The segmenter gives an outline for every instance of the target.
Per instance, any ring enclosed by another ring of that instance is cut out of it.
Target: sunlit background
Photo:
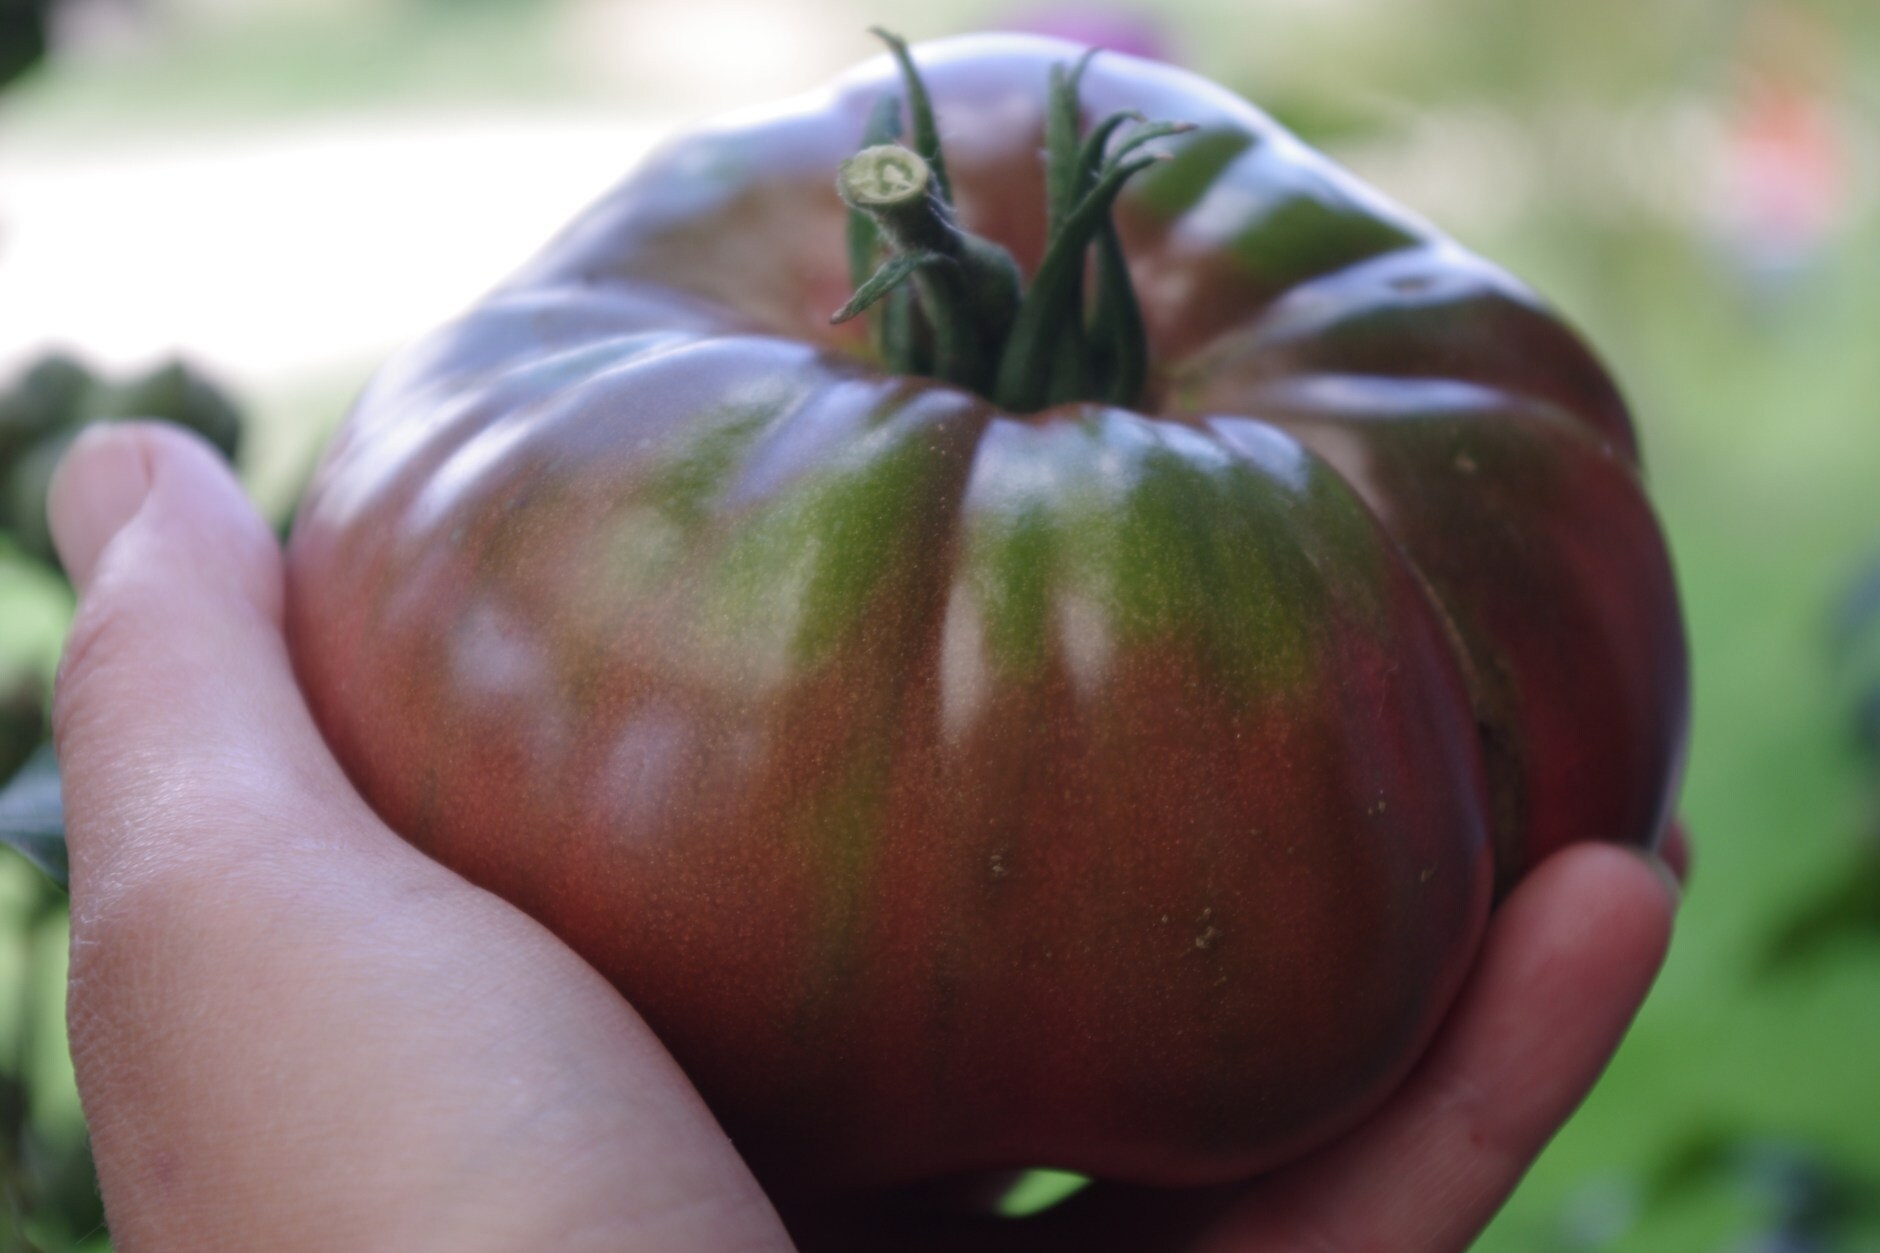
[[[1857,585],[1880,556],[1880,9],[1872,0],[1194,0],[1116,7],[930,2],[914,10],[837,0],[70,0],[55,7],[51,55],[0,96],[0,384],[53,347],[111,374],[180,353],[239,400],[250,418],[242,472],[264,508],[282,515],[349,397],[387,352],[470,302],[677,125],[805,89],[876,50],[864,28],[884,20],[914,39],[995,26],[1053,31],[1169,58],[1226,82],[1450,232],[1528,279],[1579,324],[1615,367],[1639,414],[1650,478],[1677,560],[1695,651],[1697,724],[1684,802],[1699,852],[1681,930],[1665,976],[1611,1072],[1480,1245],[1493,1250],[1722,1250],[1732,1253],[1880,1250],[1880,636],[1880,583],[1863,618]],[[60,1028],[62,909],[27,863],[0,852],[0,1249],[107,1248],[79,1150],[83,1137]],[[51,673],[70,600],[62,583],[0,538],[0,691]]]

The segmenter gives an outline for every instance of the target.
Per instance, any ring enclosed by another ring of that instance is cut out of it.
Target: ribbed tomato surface
[[[894,73],[884,58],[820,95],[680,138],[626,180],[509,284],[388,367],[358,405],[306,497],[290,548],[289,628],[298,670],[322,728],[365,795],[406,838],[540,918],[613,980],[660,1034],[761,1172],[806,1186],[883,1183],[985,1168],[1048,1165],[1147,1182],[1198,1183],[1272,1165],[1324,1141],[1376,1106],[1423,1050],[1469,966],[1495,889],[1570,839],[1654,840],[1664,822],[1686,731],[1686,668],[1679,608],[1622,400],[1583,344],[1521,286],[1375,195],[1229,93],[1176,69],[1101,55],[1083,80],[1088,115],[1129,108],[1198,125],[1124,192],[1117,217],[1154,351],[1149,396],[1139,412],[1083,403],[1016,415],[950,386],[882,371],[858,326],[827,325],[851,289],[834,176]],[[1047,72],[1080,51],[1044,40],[956,40],[915,50],[936,101],[961,220],[1035,266],[1046,216],[1039,152]]]

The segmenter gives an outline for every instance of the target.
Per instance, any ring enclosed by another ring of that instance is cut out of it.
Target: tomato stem
[[[925,374],[976,391],[1013,412],[1030,412],[1078,400],[1133,407],[1140,403],[1149,375],[1147,332],[1111,211],[1126,181],[1160,158],[1139,153],[1150,142],[1192,129],[1184,123],[1148,122],[1132,111],[1116,112],[1082,132],[1081,84],[1095,50],[1051,70],[1045,116],[1046,250],[1028,290],[1007,251],[959,226],[930,97],[903,40],[877,28],[900,69],[912,144],[902,146],[902,96],[885,95],[870,113],[861,150],[841,166],[837,189],[851,210],[848,244],[854,296],[831,318],[835,323],[869,313],[872,342],[884,365],[898,373]]]
[[[872,342],[883,361],[897,373],[924,374],[931,366],[920,354],[920,345],[915,332],[911,293],[905,286],[897,286],[887,293],[870,324]],[[853,283],[859,287],[883,259],[884,246],[874,218],[863,211],[850,211],[848,233],[849,265]],[[864,147],[896,143],[902,135],[901,98],[891,92],[876,101],[864,135]],[[838,314],[834,321],[845,320]]]
[[[913,147],[931,169],[939,197],[946,203],[951,204],[951,182],[947,172],[935,117],[928,92],[914,64],[905,39],[880,27],[871,27],[869,31],[886,44],[897,63],[907,93],[913,132]]]
[[[962,231],[955,222],[933,167],[919,154],[895,143],[866,147],[841,166],[837,190],[851,209],[870,216],[890,256],[831,320],[839,322],[855,316],[906,282],[911,281],[931,337],[933,375],[983,393],[991,385],[1002,345],[1018,308],[1020,281],[1016,266],[1004,249]]]

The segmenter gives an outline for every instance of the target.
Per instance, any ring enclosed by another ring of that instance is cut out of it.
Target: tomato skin
[[[1425,1048],[1471,963],[1494,891],[1563,841],[1595,835],[1648,845],[1662,827],[1686,733],[1683,636],[1667,558],[1640,484],[1625,406],[1585,347],[1517,285],[1362,188],[1241,101],[1178,70],[1105,55],[1084,79],[1089,116],[1128,106],[1200,127],[1125,194],[1117,213],[1155,351],[1152,394],[1142,413],[1084,404],[1013,416],[956,389],[871,368],[858,328],[826,325],[848,294],[843,212],[830,183],[891,72],[876,62],[826,95],[683,139],[629,178],[500,291],[381,373],[334,444],[303,504],[289,550],[289,644],[315,716],[353,779],[395,830],[535,915],[607,975],[657,1030],[761,1174],[781,1185],[825,1190],[1041,1164],[1145,1183],[1205,1184],[1273,1166],[1324,1142],[1376,1108]],[[955,40],[916,51],[941,115],[961,219],[1032,267],[1042,246],[1041,115],[1048,69],[1079,51],[1047,40]]]

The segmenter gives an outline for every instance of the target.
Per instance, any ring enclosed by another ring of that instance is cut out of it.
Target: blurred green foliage
[[[1650,479],[1677,561],[1693,640],[1697,717],[1684,802],[1698,852],[1679,935],[1663,978],[1601,1086],[1544,1157],[1479,1247],[1508,1252],[1880,1251],[1880,607],[1873,546],[1880,537],[1880,355],[1871,348],[1879,321],[1880,11],[1868,0],[1581,0],[1403,0],[1399,3],[1180,0],[1140,8],[1165,27],[1173,55],[1244,93],[1550,296],[1613,363],[1639,414]],[[149,0],[174,23],[135,55],[74,59],[31,77],[5,106],[49,134],[89,121],[120,130],[355,108],[502,100],[635,99],[631,84],[611,93],[569,71],[558,23],[591,5],[503,0],[205,6]],[[0,1071],[17,1078],[0,1096],[0,1253],[7,1253],[6,1216],[30,1202],[38,1248],[65,1249],[96,1233],[95,1195],[68,1175],[82,1139],[56,1024],[64,925],[35,870],[0,862]],[[1731,178],[1775,86],[1818,108],[1838,135],[1836,209],[1797,234],[1756,216],[1752,185]],[[0,540],[0,675],[45,674],[70,595],[17,544]],[[860,30],[876,13],[824,3],[801,8],[834,51],[800,83],[872,50]],[[945,0],[906,18],[915,38],[1001,23],[1009,10],[989,0]],[[46,438],[32,415],[0,422],[0,462],[13,440]],[[351,377],[321,386],[322,406],[336,410]],[[263,429],[301,416],[279,405],[256,414]]]
[[[48,44],[48,28],[52,0],[0,0],[0,89],[24,74],[43,58]]]
[[[103,1217],[61,1024],[66,919],[65,863],[58,775],[49,739],[48,686],[40,669],[0,653],[0,844],[24,856],[0,859],[0,1251],[64,1250],[102,1241]],[[91,424],[133,418],[165,419],[198,432],[233,461],[241,444],[242,418],[234,403],[200,372],[176,359],[121,380],[106,379],[70,355],[50,352],[0,388],[0,580],[0,612],[36,597],[30,580],[7,577],[10,567],[39,566],[42,586],[62,583],[46,520],[46,498],[55,463],[79,433]],[[69,590],[58,586],[55,613],[69,605]]]
[[[71,442],[89,424],[134,418],[154,418],[176,423],[203,436],[232,462],[240,452],[241,424],[239,412],[219,387],[181,360],[171,359],[122,382],[107,382],[72,356],[55,352],[38,359],[0,395],[0,529],[23,554],[50,565],[57,563],[45,510],[53,471]]]
[[[25,861],[0,860],[0,933],[6,941],[0,952],[0,1253],[105,1248],[102,1211],[66,1050],[62,1019],[67,925],[63,895]]]

